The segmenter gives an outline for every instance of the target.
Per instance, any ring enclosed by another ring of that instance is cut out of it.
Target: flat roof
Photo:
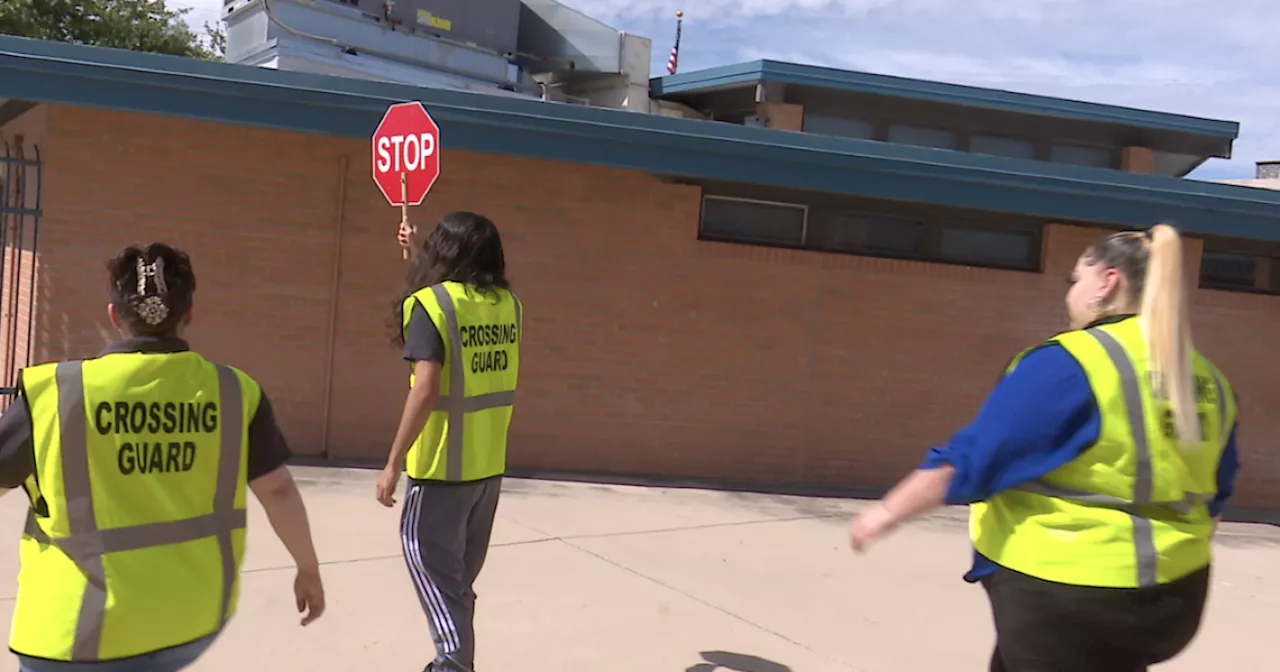
[[[1173,131],[1216,138],[1234,140],[1238,138],[1239,126],[1237,122],[1211,119],[1000,90],[768,60],[758,60],[749,62],[653,78],[650,82],[651,95],[660,98],[673,98],[737,86],[768,82],[925,100],[941,103],[1128,126],[1133,128]]]
[[[11,37],[0,37],[0,98],[89,106],[349,137],[370,138],[389,103],[420,99],[441,128],[441,147],[633,169],[663,175],[835,193],[1140,228],[1166,219],[1188,232],[1280,242],[1280,192],[1238,186],[858,140],[525,99],[269,69]]]

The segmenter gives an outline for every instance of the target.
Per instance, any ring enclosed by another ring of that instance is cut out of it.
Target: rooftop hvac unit
[[[399,0],[385,13],[379,0],[224,0],[228,62],[286,70],[396,82],[426,87],[481,87],[491,92],[502,87],[519,89],[524,97],[533,93],[521,73],[511,62],[511,55],[460,38],[471,29],[483,32],[483,24],[467,24],[460,20],[442,20],[444,3],[421,0]],[[473,4],[487,6],[507,0],[472,0]],[[519,0],[515,0],[514,18],[519,16]],[[389,31],[387,15],[397,27]],[[512,45],[515,33],[511,33],[507,46]]]
[[[383,19],[403,28],[431,33],[507,53],[516,52],[521,6],[521,0],[327,0],[334,3],[358,8],[363,13]]]

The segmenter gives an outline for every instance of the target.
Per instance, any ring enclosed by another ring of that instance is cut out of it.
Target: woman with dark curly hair
[[[235,612],[246,531],[246,494],[257,496],[272,526],[298,566],[294,586],[298,611],[310,611],[301,623],[305,626],[324,612],[324,594],[304,503],[285,464],[291,455],[264,391],[254,379],[234,367],[216,364],[191,350],[181,335],[192,319],[196,278],[188,255],[166,244],[127,247],[108,263],[111,322],[131,335],[90,359],[35,365],[22,370],[17,400],[0,419],[0,487],[24,487],[31,504],[21,546],[22,565],[10,644],[24,672],[175,672],[189,666],[208,649]]]
[[[404,289],[395,302],[389,326],[393,343],[403,349],[403,357],[411,363],[410,388],[397,432],[377,488],[377,501],[391,508],[401,473],[407,471],[410,483],[402,513],[401,536],[404,555],[435,644],[436,656],[426,669],[435,672],[471,672],[474,666],[474,582],[484,565],[506,465],[507,442],[518,380],[522,321],[522,304],[510,291],[501,239],[493,221],[472,212],[455,212],[445,216],[423,242],[416,241],[416,231],[402,231],[401,240],[414,251]]]

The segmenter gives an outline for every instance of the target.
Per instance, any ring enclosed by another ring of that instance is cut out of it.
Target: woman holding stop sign
[[[390,326],[391,338],[411,364],[410,387],[388,461],[377,486],[377,501],[390,508],[402,473],[407,472],[409,483],[401,519],[402,547],[411,578],[429,622],[437,654],[426,669],[432,672],[471,672],[474,667],[474,583],[485,561],[506,463],[507,441],[519,373],[522,305],[510,290],[500,235],[492,221],[472,212],[449,213],[422,242],[413,227],[402,223],[399,239],[413,253],[404,289],[394,304]]]

